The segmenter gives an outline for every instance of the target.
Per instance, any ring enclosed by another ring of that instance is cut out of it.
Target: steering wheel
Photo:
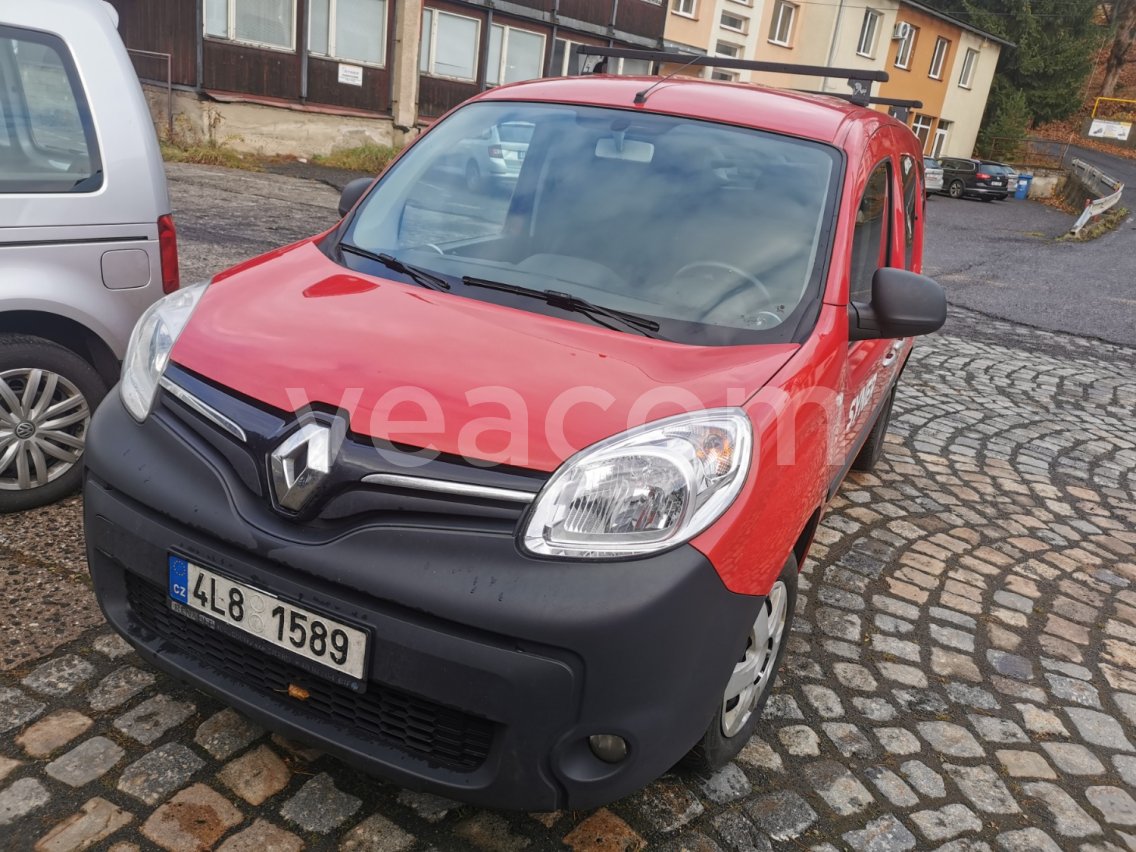
[[[688,275],[691,271],[699,269],[706,269],[718,272],[724,271],[729,273],[740,281],[739,285],[733,288],[723,295],[721,302],[748,287],[752,287],[758,290],[761,297],[766,301],[772,303],[773,297],[768,289],[758,278],[731,264],[725,262],[713,260],[703,260],[690,263],[682,267],[673,274],[672,280],[676,280]]]

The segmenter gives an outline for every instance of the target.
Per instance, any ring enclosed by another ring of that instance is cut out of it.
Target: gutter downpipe
[[[545,59],[543,76],[547,77],[551,76],[551,64],[558,32],[558,16],[560,0],[553,0],[551,32],[550,33],[550,48]],[[561,70],[558,68],[556,76],[560,76]]]
[[[487,14],[484,35],[479,51],[479,91],[484,92],[489,88],[487,81],[487,68],[489,49],[489,42],[491,35],[494,17],[494,9],[490,2],[487,6]],[[506,47],[502,43],[502,53]],[[499,78],[498,85],[503,82]]]
[[[311,0],[305,0],[300,10],[302,14],[302,25],[297,33],[297,41],[301,56],[300,103],[306,103],[308,97],[309,71],[308,39],[306,35],[309,28],[309,19],[311,8]]]
[[[845,0],[839,0],[836,18],[830,44],[826,65],[832,67],[834,62],[837,43],[842,23],[842,19],[845,5]],[[828,88],[829,77],[822,78],[821,91],[826,92]]]
[[[204,33],[204,0],[200,0],[195,5],[196,32],[195,37],[195,58],[196,62],[195,77],[195,90],[200,94],[203,89]]]
[[[616,26],[619,6],[619,0],[613,0],[612,13],[609,31],[609,47],[613,47],[615,43],[611,34],[616,30]],[[609,73],[614,73],[609,69]]]

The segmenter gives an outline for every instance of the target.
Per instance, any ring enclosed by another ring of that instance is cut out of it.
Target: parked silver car
[[[532,122],[502,122],[491,127],[481,135],[461,140],[456,147],[453,158],[455,165],[464,177],[467,189],[472,192],[478,192],[487,184],[491,187],[510,188],[516,184],[534,129]]]
[[[932,157],[924,156],[925,176],[925,187],[927,195],[940,192],[943,190],[944,171],[939,161]]]
[[[92,411],[116,379],[131,329],[141,313],[157,298],[178,288],[176,239],[159,148],[145,99],[117,29],[114,9],[100,0],[38,0],[0,4],[0,511],[20,510],[51,502],[75,490],[80,483],[82,451]]]

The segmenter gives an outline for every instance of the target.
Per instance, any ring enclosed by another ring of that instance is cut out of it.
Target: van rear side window
[[[0,26],[0,193],[83,193],[96,191],[102,186],[103,174],[92,117],[70,54],[61,39],[45,33]]]

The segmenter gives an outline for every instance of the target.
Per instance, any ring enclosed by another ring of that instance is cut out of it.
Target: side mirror
[[[947,307],[945,294],[941,286],[931,278],[901,269],[884,267],[875,272],[872,285],[872,299],[870,303],[852,303],[850,307],[850,340],[893,339],[929,334],[941,328],[945,322]]]
[[[339,202],[338,211],[341,217],[346,215],[355,205],[375,180],[372,178],[358,178],[351,181],[343,188]]]

